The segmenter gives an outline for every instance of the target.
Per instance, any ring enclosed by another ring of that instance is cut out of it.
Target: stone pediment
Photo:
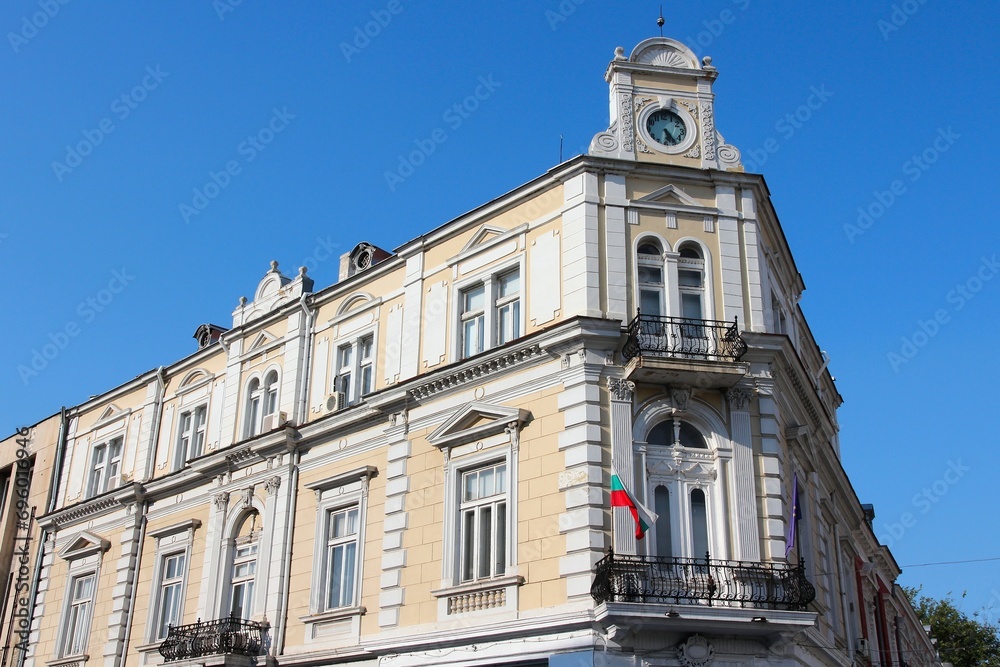
[[[476,247],[499,237],[507,233],[507,229],[500,227],[486,224],[480,227],[465,246],[463,248],[463,252],[470,250]]]
[[[531,413],[524,409],[473,401],[464,405],[427,437],[429,442],[439,448],[449,447],[481,439],[502,432],[511,425],[518,429],[531,419]]]
[[[92,555],[98,553],[106,552],[110,547],[109,541],[87,531],[83,531],[70,540],[68,544],[59,551],[59,556],[66,560],[74,560]]]
[[[650,204],[665,204],[686,206],[704,208],[704,206],[685,192],[680,188],[672,184],[663,187],[631,203],[636,204],[646,203]]]

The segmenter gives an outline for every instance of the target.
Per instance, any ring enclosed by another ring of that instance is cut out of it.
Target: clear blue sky
[[[240,295],[250,295],[273,258],[288,272],[307,262],[319,287],[335,281],[338,255],[364,239],[389,249],[542,173],[558,162],[560,134],[568,159],[608,125],[605,69],[615,50],[654,35],[659,2],[601,3],[594,0],[488,3],[369,0],[350,2],[200,0],[182,3],[8,0],[0,6],[0,81],[0,263],[3,267],[0,428],[6,433],[193,351],[195,327],[206,321],[227,325]],[[667,35],[686,41],[718,66],[717,125],[726,138],[763,172],[808,289],[802,304],[846,402],[841,412],[843,460],[862,501],[876,504],[876,526],[902,565],[1000,556],[1000,519],[991,499],[1000,465],[995,386],[1000,280],[990,262],[1000,251],[996,213],[988,204],[1000,149],[996,128],[1000,4],[983,2],[931,0],[862,3],[716,0],[664,4]],[[937,596],[969,590],[963,609],[1000,608],[1000,562],[907,569],[901,580]],[[387,183],[386,173],[438,128],[446,139],[402,182]],[[75,333],[37,375],[23,380],[17,369],[69,326]],[[444,114],[479,87],[481,77],[491,82],[489,96],[466,119]],[[200,201],[212,171],[225,186]],[[384,24],[367,26],[375,36],[346,48],[374,17]],[[257,146],[246,140],[272,125]],[[232,160],[235,175],[220,176]]]

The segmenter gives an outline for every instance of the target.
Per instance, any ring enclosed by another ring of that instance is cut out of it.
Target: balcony
[[[707,557],[702,559],[617,555],[612,552],[596,564],[596,576],[591,592],[596,601],[685,604],[726,605],[764,609],[804,610],[815,597],[815,589],[805,577],[804,565],[717,560]]]
[[[621,555],[611,552],[596,564],[591,594],[598,604],[596,619],[609,628],[630,628],[629,632],[720,632],[736,635],[766,637],[814,626],[816,614],[805,610],[815,597],[815,589],[806,578],[803,564],[747,562],[711,559],[708,555],[700,559]]]
[[[749,370],[748,364],[739,361],[747,350],[747,345],[740,333],[737,319],[730,323],[721,321],[645,315],[639,313],[628,325],[626,342],[623,348],[623,355],[627,362],[625,371],[627,379],[635,381],[694,386],[705,388],[729,388],[736,384]]]
[[[170,626],[167,636],[158,649],[165,662],[198,659],[213,656],[243,656],[247,658],[253,658],[260,655],[269,625],[253,621],[248,621],[234,616],[228,618],[196,623],[180,626]],[[209,662],[223,664],[231,661],[224,660],[199,660],[204,663]],[[247,661],[235,660],[234,665]]]

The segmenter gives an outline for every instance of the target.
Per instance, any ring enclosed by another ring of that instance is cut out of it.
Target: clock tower
[[[708,56],[700,60],[687,46],[673,39],[657,37],[642,41],[627,58],[622,47],[618,47],[605,75],[610,87],[610,128],[593,138],[589,150],[590,155],[707,169],[743,171],[739,150],[725,143],[715,124],[713,83],[719,74]]]

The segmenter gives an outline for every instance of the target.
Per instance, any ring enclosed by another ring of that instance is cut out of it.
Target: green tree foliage
[[[941,661],[953,663],[954,667],[1000,667],[1000,628],[985,621],[979,619],[979,612],[974,612],[971,618],[957,608],[953,600],[949,597],[939,600],[920,595],[920,588],[905,588],[906,593],[923,624],[932,626],[932,637],[937,638]]]

